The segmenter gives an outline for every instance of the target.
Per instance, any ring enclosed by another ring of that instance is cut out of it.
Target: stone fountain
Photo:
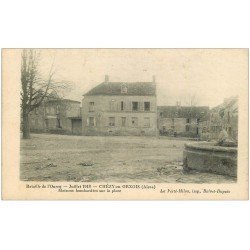
[[[197,142],[189,143],[185,144],[183,156],[183,163],[184,171],[197,170],[203,172],[211,172],[219,174],[228,175],[228,176],[237,177],[237,144],[234,140],[229,140],[228,137],[227,132],[223,129],[220,134],[217,142]]]

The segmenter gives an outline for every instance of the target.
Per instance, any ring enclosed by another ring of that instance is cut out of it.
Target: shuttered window
[[[138,103],[139,102],[132,102],[132,110],[134,111],[138,111],[139,106]]]
[[[90,127],[94,127],[95,125],[95,118],[93,117],[89,117],[87,121],[87,125]]]
[[[144,102],[144,111],[150,111],[150,102]]]
[[[109,117],[109,126],[115,126],[115,117]]]
[[[110,110],[112,111],[116,111],[116,101],[115,100],[111,100],[110,105]]]
[[[94,111],[94,102],[89,102],[89,111],[92,112]]]
[[[121,123],[122,127],[125,127],[126,125],[126,117],[122,117],[121,120],[122,122]]]

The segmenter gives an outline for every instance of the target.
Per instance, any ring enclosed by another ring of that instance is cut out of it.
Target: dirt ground
[[[209,173],[201,173],[197,172],[183,173],[182,168],[182,157],[184,145],[187,141],[181,140],[172,140],[165,138],[133,137],[108,137],[86,136],[74,136],[43,134],[32,134],[32,138],[28,140],[21,139],[21,153],[20,176],[21,180],[26,181],[65,181],[88,182],[147,182],[180,183],[230,183],[235,182],[235,178]]]

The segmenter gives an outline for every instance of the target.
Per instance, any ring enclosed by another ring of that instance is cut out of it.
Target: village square
[[[112,81],[111,76],[105,75],[102,82],[96,82],[92,88],[82,94],[82,100],[71,99],[60,97],[53,89],[44,96],[44,92],[35,90],[34,98],[38,97],[34,104],[28,100],[24,100],[25,95],[31,95],[26,85],[27,92],[23,95],[21,123],[21,146],[20,179],[24,181],[61,181],[94,182],[108,181],[115,182],[150,182],[193,183],[230,183],[236,181],[237,173],[237,154],[238,120],[238,96],[233,96],[221,99],[221,103],[213,107],[197,105],[195,101],[195,96],[190,99],[189,105],[182,105],[181,100],[176,100],[175,105],[158,105],[158,93],[157,76],[153,75],[149,81]]]

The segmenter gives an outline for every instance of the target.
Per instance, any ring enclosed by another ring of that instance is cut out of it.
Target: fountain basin
[[[183,155],[183,166],[185,171],[192,170],[197,170],[203,172],[211,172],[219,174],[228,175],[228,176],[237,177],[237,147],[232,147],[214,146],[213,143],[205,142],[196,142],[194,143],[189,143],[185,144]]]

